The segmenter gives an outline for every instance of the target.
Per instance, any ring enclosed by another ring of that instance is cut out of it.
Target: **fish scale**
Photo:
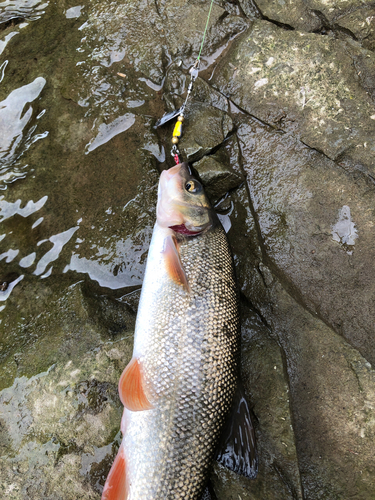
[[[143,346],[134,346],[143,352],[141,359],[147,395],[154,408],[144,412],[131,412],[125,409],[127,425],[124,445],[128,459],[130,484],[129,499],[138,500],[142,499],[191,500],[200,498],[221,430],[232,401],[236,383],[238,356],[239,324],[238,299],[231,255],[226,236],[219,222],[215,220],[214,227],[194,238],[183,238],[179,246],[181,262],[188,279],[190,293],[175,283],[163,269],[163,241],[166,236],[163,228],[155,228],[153,240],[150,246],[148,261],[138,316],[147,315],[151,327],[146,333],[142,322],[136,329],[142,328]],[[149,280],[153,284],[158,283],[158,290],[150,297]]]

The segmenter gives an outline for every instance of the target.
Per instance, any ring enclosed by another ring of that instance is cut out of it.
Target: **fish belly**
[[[150,248],[136,324],[134,354],[141,363],[146,395],[152,406],[150,410],[134,412],[125,409],[123,446],[125,451],[129,500],[187,500],[200,498],[227,413],[231,406],[236,384],[238,365],[239,322],[238,301],[231,254],[224,231],[219,224],[197,237],[183,239],[179,245],[180,258],[189,283],[189,291],[170,277],[165,265],[165,239],[171,233],[156,224]]]

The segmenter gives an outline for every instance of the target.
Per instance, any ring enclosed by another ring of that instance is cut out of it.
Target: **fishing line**
[[[194,83],[198,75],[200,67],[200,59],[208,27],[214,0],[211,0],[211,2],[201,43],[199,52],[196,61],[189,71],[191,79],[187,89],[187,95],[183,104],[180,108],[164,115],[156,124],[156,128],[171,120],[177,116],[177,121],[174,128],[172,136],[172,145],[171,154],[175,161],[176,165],[180,163],[180,158],[181,154],[177,146],[182,135],[182,124],[184,120],[184,112],[192,91]]]
[[[209,10],[207,19],[205,28],[201,45],[200,49],[197,59],[198,62],[200,59],[201,54],[203,47],[205,38],[208,26],[209,21],[214,0],[211,0],[211,2]]]

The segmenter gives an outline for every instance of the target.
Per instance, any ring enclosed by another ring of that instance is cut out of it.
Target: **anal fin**
[[[185,271],[183,268],[177,246],[176,238],[170,235],[165,238],[163,254],[164,252],[165,261],[167,272],[173,281],[182,286],[188,291],[190,291],[190,289]]]
[[[216,459],[221,464],[238,474],[252,479],[256,478],[258,471],[258,456],[257,452],[254,428],[251,419],[249,407],[245,395],[242,383],[239,381],[233,401],[233,406],[222,435],[221,447]]]
[[[144,390],[143,377],[141,366],[141,362],[136,358],[132,358],[132,359],[124,370],[120,378],[118,388],[121,401],[126,408],[132,411],[139,411],[151,409],[152,405],[148,400]]]
[[[119,449],[118,453],[113,463],[105,483],[102,495],[101,500],[126,500],[128,493],[128,489],[126,475],[126,467],[125,452],[122,444]]]

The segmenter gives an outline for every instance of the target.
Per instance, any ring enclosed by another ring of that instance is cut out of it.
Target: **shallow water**
[[[0,203],[2,230],[1,253],[3,282],[11,274],[13,286],[21,272],[26,280],[33,275],[46,280],[66,273],[72,283],[81,278],[96,281],[101,286],[112,289],[141,285],[146,254],[153,224],[158,171],[165,166],[165,145],[153,127],[155,120],[164,114],[168,98],[164,88],[172,88],[172,96],[183,93],[187,84],[185,75],[192,57],[183,58],[179,55],[181,39],[175,38],[174,28],[186,11],[182,6],[161,4],[158,13],[155,5],[147,2],[133,3],[94,2],[79,5],[7,1],[0,4],[0,19],[4,24],[1,98],[0,109],[0,187],[4,193]],[[207,57],[202,59],[202,68],[212,65],[228,44],[245,26],[240,16],[233,16],[232,29],[228,18],[207,46]],[[182,26],[182,32],[199,47],[200,31],[199,5],[190,5],[188,14],[193,18]],[[224,11],[215,5],[212,22],[217,22]],[[173,82],[183,76],[178,86]],[[233,7],[233,15],[240,12]]]
[[[175,32],[186,14],[186,8],[178,3],[158,5],[145,1],[116,3],[108,1],[75,4],[70,2],[7,2],[0,3],[0,216],[0,334],[1,406],[8,409],[0,418],[10,440],[0,441],[1,455],[25,468],[25,459],[30,464],[22,486],[16,479],[5,487],[8,495],[16,488],[20,495],[29,495],[38,484],[45,498],[70,498],[63,485],[65,472],[91,484],[96,498],[100,492],[116,445],[121,405],[117,398],[116,384],[131,348],[135,314],[150,239],[155,219],[156,194],[160,170],[172,165],[169,142],[170,126],[156,131],[154,124],[183,94],[188,83],[188,70],[193,60],[190,42],[198,48],[205,20],[199,16],[201,9],[199,2],[188,6],[188,22],[184,22],[180,37]],[[245,25],[236,8],[232,7],[233,20],[221,17],[225,10],[215,5],[212,22],[221,27],[218,33],[210,34],[206,60],[202,59],[202,68],[211,66]],[[95,377],[109,381],[103,392],[107,406],[85,406],[83,396],[75,392],[77,383],[86,383],[90,389]],[[75,422],[90,418],[97,413],[107,434],[93,426],[86,445],[79,445],[80,437]],[[79,462],[73,473],[69,464],[50,494],[49,475],[58,476],[54,464],[63,462],[66,455]],[[45,433],[43,420],[38,415],[50,412],[51,431]],[[230,228],[231,208],[223,210],[221,216],[226,228]],[[113,391],[113,402],[107,399]]]
[[[9,52],[8,64],[3,66],[4,76],[0,109],[1,165],[0,180],[3,193],[0,204],[2,227],[1,255],[3,281],[9,273],[18,274],[23,273],[25,279],[32,275],[45,279],[64,273],[70,274],[72,282],[85,275],[109,288],[139,285],[142,280],[144,261],[153,221],[157,176],[156,159],[161,159],[163,155],[148,115],[138,110],[147,100],[154,102],[160,100],[138,74],[130,85],[131,72],[127,72],[127,82],[115,74],[100,76],[101,69],[117,63],[124,58],[124,51],[115,53],[113,44],[101,46],[100,53],[92,45],[86,55],[82,55],[82,42],[88,46],[88,37],[101,40],[100,29],[88,31],[88,23],[82,19],[74,27],[70,26],[72,35],[79,44],[63,47],[64,57],[69,59],[63,70],[79,72],[82,76],[81,85],[68,88],[77,96],[77,105],[60,95],[63,89],[54,87],[59,72],[50,74],[44,64],[36,61],[36,67],[22,72],[17,66],[17,49],[25,51],[24,43]],[[30,24],[17,35],[28,40],[35,38],[41,45],[44,30],[52,23],[47,14],[41,19],[40,6],[27,5],[29,11],[40,13],[28,17]],[[58,13],[73,22],[82,16],[80,7]],[[25,79],[28,83],[17,87],[16,81]],[[59,58],[60,48],[55,46],[55,58]],[[39,30],[33,28],[38,23],[45,23]],[[25,12],[20,8],[17,15],[25,17]],[[94,10],[91,14],[96,19],[100,15]],[[87,74],[88,65],[95,78]],[[31,77],[31,73],[45,76]],[[93,60],[100,64],[93,67]]]

